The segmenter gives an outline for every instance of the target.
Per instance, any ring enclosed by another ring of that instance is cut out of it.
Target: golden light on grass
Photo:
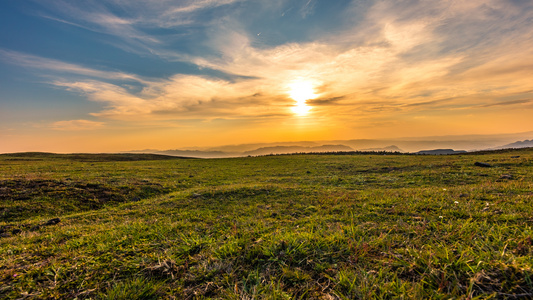
[[[296,115],[303,116],[308,114],[311,108],[307,105],[306,101],[318,97],[314,90],[314,85],[312,81],[306,80],[298,80],[292,82],[289,86],[289,96],[296,101],[296,105],[292,107],[292,110]]]

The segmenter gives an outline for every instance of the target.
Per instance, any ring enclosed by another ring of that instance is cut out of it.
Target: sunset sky
[[[0,152],[37,151],[66,152],[107,152],[140,149],[170,149],[247,143],[476,134],[495,134],[533,131],[533,0],[386,1],[356,0],[206,0],[195,1],[135,0],[67,1],[55,0],[2,0],[0,7]]]

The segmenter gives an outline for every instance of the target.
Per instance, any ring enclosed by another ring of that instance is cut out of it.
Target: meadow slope
[[[0,299],[194,299],[211,298],[234,299],[502,299],[533,298],[533,149],[515,150],[444,156],[384,155],[290,155],[221,159],[178,159],[164,156],[128,155],[60,155],[37,153],[0,155]],[[490,167],[475,166],[475,162],[489,163]]]

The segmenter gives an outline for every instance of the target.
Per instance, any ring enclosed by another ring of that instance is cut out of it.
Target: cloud
[[[451,102],[452,101],[456,99],[452,98],[448,98],[446,99],[438,99],[429,101],[412,103],[406,104],[403,106],[408,107],[415,107],[428,106],[433,107],[437,105],[438,104],[442,104]]]
[[[307,0],[306,4],[300,9],[300,13],[302,17],[302,18],[306,18],[314,13],[315,6],[316,4],[316,0]]]
[[[312,106],[331,105],[341,105],[343,104],[338,103],[346,97],[347,96],[339,96],[337,97],[327,98],[311,99],[306,101],[307,104]]]
[[[116,0],[81,2],[59,1],[42,1],[36,2],[43,5],[44,10],[38,15],[48,19],[102,34],[101,39],[125,51],[139,54],[160,56],[166,58],[185,59],[182,55],[168,50],[173,45],[169,42],[174,40],[171,35],[155,33],[160,29],[175,29],[193,26],[204,26],[205,20],[199,14],[206,10],[213,10],[225,5],[229,5],[245,0],[224,0],[150,1],[124,1]],[[120,17],[116,12],[120,12]]]
[[[164,15],[189,14],[193,12],[210,8],[216,8],[222,6],[231,4],[242,1],[244,0],[202,0],[198,1],[185,1],[181,3],[176,6],[169,8],[168,7],[162,8],[162,11],[165,12]]]
[[[115,16],[107,6],[96,5],[85,12],[86,7],[58,1],[56,9],[62,20],[95,31],[119,37],[131,46],[150,51],[163,57],[186,61],[219,76],[176,74],[167,78],[145,79],[133,74],[98,70],[64,62],[0,49],[1,56],[24,66],[89,77],[80,79],[60,78],[51,82],[56,86],[86,95],[88,99],[107,104],[101,112],[92,112],[92,116],[134,120],[139,118],[159,120],[182,119],[250,118],[264,116],[288,116],[295,101],[288,96],[290,82],[297,80],[311,82],[319,97],[307,101],[315,114],[334,115],[340,118],[352,119],[354,115],[378,116],[406,112],[491,106],[498,97],[530,89],[531,66],[523,62],[533,61],[533,43],[530,29],[533,22],[526,11],[532,8],[525,2],[514,1],[512,6],[505,1],[380,1],[367,8],[361,20],[344,20],[346,26],[332,34],[317,34],[313,40],[270,46],[256,42],[257,36],[233,10],[217,10],[216,18],[203,24],[202,39],[194,42],[209,50],[186,54],[165,47],[165,41],[156,35],[147,33],[149,28],[169,28],[201,23],[199,12],[237,3],[233,0],[217,1],[153,2],[133,1],[128,3],[116,0],[107,3],[119,6],[129,12],[124,16]],[[111,80],[136,81],[143,89],[135,92]],[[305,18],[313,12],[315,1],[306,1],[300,12]],[[355,3],[347,11],[361,8]]]
[[[407,24],[390,22],[381,24],[381,42],[370,45],[361,42],[355,43],[348,47],[344,44],[334,44],[335,38],[305,43],[291,43],[269,48],[253,47],[249,36],[239,28],[231,27],[219,27],[222,32],[216,35],[228,38],[213,41],[213,47],[222,51],[222,57],[199,57],[193,61],[202,67],[219,70],[223,72],[259,78],[270,84],[272,90],[286,93],[288,82],[298,79],[315,82],[316,91],[320,92],[320,99],[333,99],[344,97],[343,103],[355,105],[359,102],[377,98],[386,98],[393,102],[406,89],[416,84],[420,85],[446,75],[452,66],[460,62],[462,58],[454,55],[429,58],[424,61],[414,62],[408,65],[402,57],[403,53],[412,49],[430,39],[432,34],[430,26],[418,21]],[[408,96],[401,99],[402,103],[411,101]],[[309,100],[310,105],[320,101]]]
[[[59,73],[66,73],[84,76],[94,77],[113,80],[122,80],[143,82],[145,81],[136,75],[120,72],[108,71],[104,71],[86,67],[75,64],[69,63],[54,59],[45,58],[33,55],[8,50],[0,49],[0,59],[8,63],[15,64],[30,68],[43,69]]]
[[[533,99],[520,99],[522,100],[517,100],[505,101],[494,103],[482,105],[481,107],[488,107],[501,106],[505,106],[521,104],[533,103]]]
[[[104,2],[96,3],[97,2],[84,3],[65,1],[46,1],[46,10],[49,12],[40,12],[41,16],[45,18],[99,33],[114,37],[116,39],[107,39],[120,48],[132,50],[133,52],[150,53],[153,48],[158,46],[161,42],[158,38],[144,32],[137,26],[138,20],[134,19],[134,16],[118,16],[110,11],[110,7],[106,6]]]
[[[69,120],[67,121],[58,121],[51,124],[50,127],[55,130],[68,131],[82,131],[102,129],[105,125],[105,123],[86,120]]]
[[[107,107],[105,111],[100,113],[92,113],[92,115],[99,116],[106,116],[113,115],[126,117],[146,115],[152,111],[153,104],[148,101],[130,93],[125,88],[109,83],[98,81],[78,81],[74,82],[62,81],[55,81],[53,84],[57,86],[66,88],[70,91],[81,93],[85,95],[91,100],[106,103]]]
[[[140,117],[146,120],[151,119],[165,120],[178,118],[185,119],[213,119],[222,117],[227,118],[241,118],[258,117],[268,114],[279,114],[286,110],[285,103],[286,99],[275,99],[271,96],[263,96],[261,86],[255,86],[253,81],[230,82],[225,80],[186,75],[177,75],[167,80],[149,83],[138,95],[132,94],[126,89],[119,86],[97,81],[73,82],[55,82],[55,86],[61,86],[72,91],[83,93],[91,100],[106,103],[107,107],[103,111],[91,114],[94,116],[121,119],[136,120]]]

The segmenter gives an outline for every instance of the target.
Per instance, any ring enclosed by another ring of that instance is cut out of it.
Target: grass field
[[[36,153],[0,155],[0,299],[74,299],[200,299],[204,298],[249,299],[533,299],[533,149],[445,156],[383,155],[293,155],[220,159],[184,159],[144,155],[59,155]],[[491,167],[476,166],[475,162],[489,163]]]

